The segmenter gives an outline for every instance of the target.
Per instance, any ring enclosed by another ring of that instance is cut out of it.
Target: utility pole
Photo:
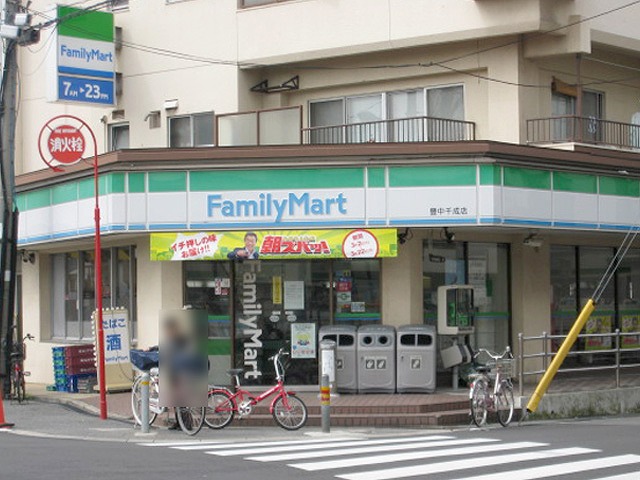
[[[17,45],[27,45],[38,42],[39,31],[29,28],[31,16],[24,11],[18,0],[2,0],[0,15],[0,37],[4,38],[5,48],[2,60],[2,76],[0,84],[0,185],[2,192],[0,199],[2,210],[2,239],[0,247],[0,379],[3,383],[3,391],[8,393],[10,385],[9,369],[12,338],[12,327],[14,323],[17,263],[18,211],[15,201],[15,139],[17,100]]]

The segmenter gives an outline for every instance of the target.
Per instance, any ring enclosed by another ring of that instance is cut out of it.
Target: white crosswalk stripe
[[[547,443],[524,441],[508,442],[491,438],[477,437],[461,438],[448,434],[377,438],[338,437],[260,442],[247,442],[193,441],[140,444],[147,446],[163,447],[183,451],[198,451],[220,457],[241,457],[248,461],[283,464],[294,469],[311,472],[324,472],[333,477],[346,480],[389,480],[405,478],[429,478],[440,475],[467,480],[511,480],[552,479],[565,474],[586,474],[593,480],[640,480],[640,455],[628,454],[604,456],[600,450],[580,447],[555,448]],[[631,467],[636,471],[628,473],[618,473]]]
[[[317,451],[307,451],[300,453],[249,457],[246,459],[266,462],[281,461],[286,461],[315,458],[323,458],[329,455],[333,457],[365,453],[386,452],[399,450],[416,449],[427,447],[431,448],[438,447],[444,447],[458,445],[470,445],[478,443],[493,442],[498,440],[480,439],[447,440],[439,441],[430,441],[426,442],[412,441],[409,445],[403,444],[399,444],[393,445],[387,440],[384,445],[377,447],[363,447],[343,449],[335,452]],[[417,455],[414,452],[407,455]],[[352,462],[355,460],[351,459],[347,462]],[[374,458],[381,458],[377,456]]]

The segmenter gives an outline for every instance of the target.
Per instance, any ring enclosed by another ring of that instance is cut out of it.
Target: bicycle
[[[273,361],[276,375],[276,384],[257,396],[253,396],[250,392],[241,387],[239,375],[245,371],[241,369],[232,369],[227,371],[228,375],[234,380],[233,391],[225,387],[217,387],[210,390],[205,417],[205,422],[210,428],[221,429],[229,425],[235,417],[242,418],[250,414],[254,406],[275,394],[275,396],[270,405],[270,412],[275,422],[281,427],[287,430],[296,430],[304,426],[308,417],[307,407],[303,401],[292,392],[288,391],[284,385],[284,367],[282,363],[282,357],[289,354],[281,348],[278,353],[268,359]]]
[[[475,360],[480,354],[486,354],[491,360],[485,365],[475,366],[476,373],[469,375],[472,380],[469,391],[470,403],[470,413],[476,426],[483,427],[487,422],[488,413],[495,413],[499,422],[503,427],[507,427],[513,418],[514,408],[514,398],[511,377],[515,360],[512,355],[510,347],[507,347],[503,353],[499,355],[485,349],[480,349],[474,356]]]
[[[11,385],[10,398],[15,399],[21,404],[26,398],[26,386],[25,377],[30,375],[30,372],[24,371],[23,367],[24,361],[26,358],[26,340],[33,340],[36,338],[27,332],[20,343],[14,342],[12,346],[12,352],[10,353],[11,365]],[[17,328],[15,325],[13,329]]]
[[[205,407],[175,407],[175,418],[181,430],[186,434],[190,436],[196,435],[201,429],[204,424],[205,416]],[[148,369],[149,373],[149,425],[153,424],[159,414],[167,412],[169,407],[160,406],[160,397],[159,368],[156,366]],[[131,397],[132,411],[136,425],[142,425],[142,375],[137,375],[132,386]],[[131,355],[132,361],[136,367],[137,355]],[[137,368],[144,371],[149,366],[148,363]],[[146,359],[147,362],[157,362],[157,353],[152,360]],[[139,354],[152,353],[156,352],[142,352]]]

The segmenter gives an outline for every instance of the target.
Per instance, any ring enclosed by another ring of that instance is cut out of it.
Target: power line
[[[591,16],[582,18],[573,22],[557,27],[539,32],[528,34],[529,39],[557,32],[595,19],[603,16],[608,15],[635,5],[640,4],[640,0],[635,0],[627,4],[607,10]],[[520,43],[521,39],[519,37],[518,39],[498,45],[491,46],[483,49],[479,49],[474,52],[450,58],[439,63],[448,63],[472,56]]]
[[[300,70],[341,71],[394,69],[417,68],[430,68],[436,66],[460,74],[491,82],[526,88],[548,88],[548,84],[533,84],[509,81],[447,66],[446,64],[471,56],[519,43],[521,39],[516,40],[474,51],[469,53],[439,61],[398,64],[388,64],[353,66],[296,65],[295,68]],[[123,41],[121,46],[143,52],[191,62],[203,63],[209,65],[219,65],[240,68],[244,67],[282,69],[290,66],[277,66],[232,60],[226,60],[196,55],[179,51]],[[635,5],[640,4],[640,0],[634,1],[575,21],[567,24],[540,32],[529,34],[529,38],[546,35],[617,12]],[[50,19],[33,28],[46,28],[53,25],[57,25],[69,19],[89,11],[98,10],[113,4],[113,0],[106,0],[60,18]],[[598,80],[598,84],[619,83],[621,80]],[[142,73],[126,76],[129,77],[160,73],[164,71]],[[44,13],[33,11],[39,15],[48,18]],[[80,28],[74,26],[70,27],[79,31],[85,31]],[[180,68],[163,70],[166,71],[180,70]],[[75,4],[85,3],[85,1],[80,1]],[[196,68],[191,66],[186,68]]]

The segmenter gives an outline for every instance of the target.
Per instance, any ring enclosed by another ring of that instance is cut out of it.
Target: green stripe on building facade
[[[364,177],[362,168],[345,168],[341,169],[308,169],[229,171],[190,172],[190,191],[209,191],[250,190],[268,190],[281,189],[286,190],[336,188],[364,188]]]
[[[463,166],[432,166],[410,167],[389,167],[389,187],[413,187],[436,186],[472,186],[476,185],[476,167],[472,165],[467,165]]]
[[[368,183],[368,187],[373,188],[384,188],[386,184],[385,179],[385,168],[371,168],[371,167],[367,169],[368,178],[367,179]]]
[[[100,194],[146,193],[148,176],[148,192],[186,192],[189,183],[191,191],[222,191],[318,189],[364,188],[366,178],[369,188],[385,188],[388,168],[389,187],[470,186],[475,185],[477,175],[481,185],[491,185],[500,186],[504,168],[504,185],[512,187],[550,190],[553,177],[553,189],[557,191],[635,197],[640,197],[640,182],[635,179],[563,172],[507,167],[496,165],[465,165],[457,166],[387,167],[277,170],[169,172],[114,172],[99,176]],[[16,199],[20,211],[24,211],[91,198],[95,196],[93,176],[19,194]]]
[[[128,173],[127,178],[128,176],[128,193],[145,193],[146,188],[145,185],[145,173]]]
[[[598,178],[594,175],[580,174],[564,172],[553,172],[553,187],[554,191],[560,191],[595,194],[598,192]]]
[[[551,190],[551,172],[544,170],[527,169],[508,167],[504,167],[504,186],[507,187],[526,188]]]
[[[150,172],[148,175],[149,193],[160,192],[185,192],[187,184],[187,172]]]
[[[638,197],[640,194],[640,185],[638,181],[633,179],[602,176],[599,179],[599,193],[605,195],[611,195],[633,197]]]
[[[502,168],[497,165],[480,165],[479,169],[480,171],[480,185],[493,185],[500,186],[502,182]]]

